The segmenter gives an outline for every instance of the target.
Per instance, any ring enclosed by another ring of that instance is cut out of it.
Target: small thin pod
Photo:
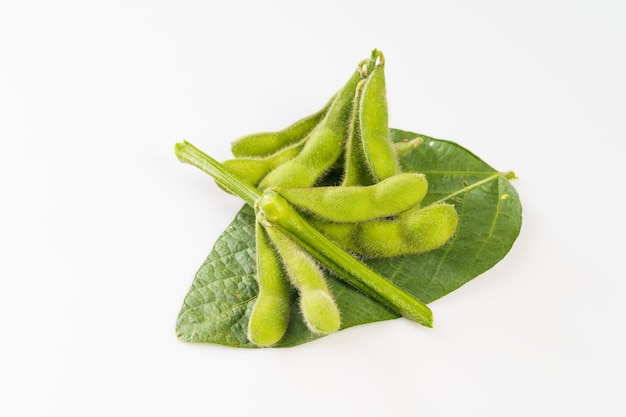
[[[299,120],[282,130],[273,132],[264,132],[256,133],[244,136],[236,140],[231,143],[231,152],[236,158],[247,157],[263,157],[274,153],[286,147],[303,139],[322,121],[332,104],[336,96],[335,94],[324,106],[324,107],[315,113]]]
[[[259,185],[260,190],[274,186],[291,188],[296,187],[311,187],[332,167],[342,154],[344,144],[349,123],[350,112],[357,85],[361,78],[361,63],[359,70],[355,71],[343,88],[340,90],[323,120],[318,124],[308,137],[303,149],[298,156],[281,165],[267,175]]]
[[[259,346],[271,346],[278,342],[285,334],[289,323],[290,311],[290,284],[282,272],[279,258],[265,235],[262,225],[257,222],[255,228],[257,271],[257,279],[259,287],[259,291],[248,322],[248,340]]]
[[[377,56],[377,64],[369,76],[362,92],[359,107],[360,117],[361,137],[365,158],[375,181],[379,181],[399,173],[400,169],[395,152],[389,137],[388,124],[388,113],[384,69],[384,57],[380,51],[374,51],[373,55]]]
[[[300,308],[307,327],[314,333],[326,334],[338,331],[341,323],[340,312],[326,283],[323,272],[318,265],[305,251],[274,227],[269,226],[266,230],[274,246],[280,255],[285,269],[290,280],[299,293],[300,299]]]
[[[349,222],[363,222],[397,215],[411,209],[419,204],[426,195],[428,188],[428,184],[424,175],[419,173],[403,173],[388,178],[376,184],[368,186],[337,186],[287,189],[279,188],[273,189],[279,194],[296,207],[325,220],[344,223]]]

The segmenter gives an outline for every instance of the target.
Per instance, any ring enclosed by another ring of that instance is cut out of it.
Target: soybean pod
[[[304,141],[300,141],[285,148],[269,156],[261,158],[249,157],[232,159],[223,162],[224,166],[244,179],[253,186],[257,186],[262,179],[270,172],[277,167],[297,156],[304,145]]]
[[[427,193],[428,185],[425,175],[418,173],[403,173],[388,178],[376,184],[368,186],[338,186],[303,188],[274,188],[275,191],[296,207],[301,209],[320,218],[333,222],[363,222],[397,215],[411,209],[419,204]]]
[[[376,257],[388,257],[427,252],[439,248],[449,241],[456,230],[458,219],[458,215],[453,205],[447,204],[439,204],[426,207],[408,215],[400,217],[396,222],[390,221],[373,222],[361,224],[360,243],[364,251]],[[385,242],[382,246],[376,242]],[[390,238],[398,235],[397,239]]]
[[[271,171],[259,184],[259,189],[265,189],[272,186],[285,187],[311,187],[332,167],[342,154],[353,99],[357,85],[361,78],[361,63],[359,69],[355,71],[343,88],[338,92],[336,97],[324,118],[309,135],[301,152],[294,158]]]
[[[437,204],[417,210],[390,220],[383,220],[360,223],[329,223],[313,218],[309,219],[310,223],[323,234],[343,249],[368,258],[387,258],[410,254],[422,253],[436,249],[444,245],[454,234],[458,221],[458,215],[453,205],[445,204]]]
[[[351,117],[346,142],[342,186],[368,185],[373,183],[370,173],[370,170],[366,168],[366,163],[361,138],[361,132],[359,112],[359,106],[360,96],[366,80],[361,80],[357,85],[351,113]]]
[[[231,152],[236,158],[245,157],[263,157],[274,153],[284,148],[305,138],[323,119],[333,103],[335,95],[324,106],[324,107],[315,113],[299,120],[282,130],[274,132],[264,132],[247,135],[240,138],[232,142],[231,147]]]
[[[341,323],[339,310],[327,285],[323,272],[318,265],[305,251],[274,227],[270,226],[266,229],[274,246],[280,255],[285,269],[290,280],[299,293],[299,302],[301,313],[308,328],[315,333],[327,334],[338,331]]]
[[[268,241],[262,226],[257,221],[255,235],[256,243],[257,279],[259,287],[259,291],[248,322],[248,339],[259,346],[270,346],[278,342],[285,334],[288,326],[290,314],[290,284],[282,272],[279,259]]]
[[[374,50],[373,55],[376,59],[376,66],[371,72],[363,89],[359,106],[360,116],[361,137],[364,155],[375,181],[379,181],[399,173],[400,169],[397,158],[389,137],[388,124],[388,113],[384,69],[384,57],[381,52]]]

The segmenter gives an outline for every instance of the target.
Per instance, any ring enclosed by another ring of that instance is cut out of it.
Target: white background
[[[626,283],[620,267],[624,249],[623,144],[626,139],[626,3],[618,1],[318,1],[313,2],[5,1],[0,8],[0,416],[166,416],[266,414],[277,416],[550,416],[577,413],[601,416],[624,416],[624,331]],[[243,134],[280,128],[320,107],[374,47],[385,52],[391,126],[459,142],[499,170],[514,170],[525,213],[522,233],[508,256],[494,268],[453,293],[431,304],[437,325],[431,331],[402,319],[358,327],[291,349],[244,350],[179,342],[174,333],[176,316],[197,269],[242,202],[221,192],[205,174],[176,160],[172,145],[185,138],[218,159],[229,158],[229,142]]]

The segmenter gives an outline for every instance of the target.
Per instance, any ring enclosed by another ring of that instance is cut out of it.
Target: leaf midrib
[[[452,198],[461,194],[465,194],[473,189],[478,187],[489,182],[499,178],[502,174],[498,172],[482,180],[476,182],[460,189],[452,193],[445,197],[434,202],[429,204],[429,206],[442,203]]]

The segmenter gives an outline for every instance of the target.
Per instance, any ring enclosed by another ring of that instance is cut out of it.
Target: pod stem
[[[262,196],[260,191],[229,170],[223,165],[187,141],[183,141],[175,145],[175,154],[181,162],[187,163],[196,167],[213,177],[215,181],[223,187],[241,198],[248,204],[254,207],[255,202]]]

